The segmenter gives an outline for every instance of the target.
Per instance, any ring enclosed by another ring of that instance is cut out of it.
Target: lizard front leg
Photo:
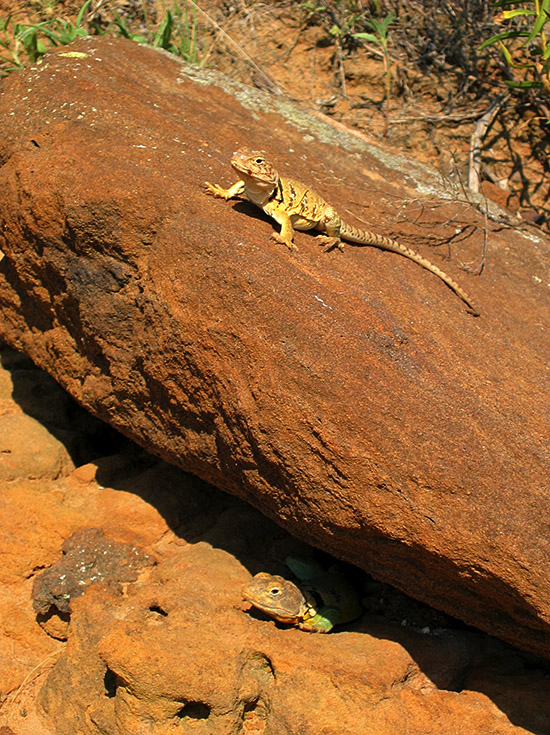
[[[206,193],[219,198],[223,198],[224,200],[228,200],[243,193],[245,188],[245,181],[239,180],[229,188],[225,189],[217,184],[212,184],[209,182],[204,182],[204,186]]]
[[[263,208],[266,213],[274,219],[277,223],[281,225],[281,229],[280,233],[273,233],[269,238],[285,245],[292,251],[296,251],[298,250],[297,246],[293,243],[294,230],[290,216],[281,208],[267,205]]]
[[[302,630],[314,633],[327,633],[331,631],[336,623],[338,622],[339,616],[338,610],[330,607],[322,607],[313,617],[306,617],[301,621],[297,623],[298,627]]]
[[[343,251],[344,245],[341,240],[340,236],[341,224],[341,220],[335,209],[329,205],[326,205],[323,214],[323,218],[319,224],[317,229],[323,229],[328,235],[320,235],[316,238],[318,242],[324,246],[324,251],[326,252],[336,247]]]

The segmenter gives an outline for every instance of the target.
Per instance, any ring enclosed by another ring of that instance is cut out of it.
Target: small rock
[[[94,528],[84,528],[74,533],[63,545],[63,557],[55,564],[35,579],[32,592],[33,606],[39,623],[52,637],[65,639],[70,617],[72,600],[82,595],[91,584],[105,584],[118,586],[118,583],[135,581],[142,569],[155,563],[155,559],[135,546],[106,539],[102,530]]]
[[[15,413],[3,417],[0,429],[0,481],[6,481],[18,478],[43,479],[54,479],[69,474],[75,468],[65,441],[55,436],[42,424],[30,416],[20,413]],[[70,433],[65,431],[58,434],[66,439],[70,438]]]

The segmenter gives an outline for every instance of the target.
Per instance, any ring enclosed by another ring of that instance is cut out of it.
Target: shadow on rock
[[[248,505],[161,461],[153,461],[145,452],[132,473],[115,458],[107,457],[97,463],[96,481],[123,491],[134,492],[158,510],[174,533],[187,544],[211,547],[229,554],[231,561],[224,560],[235,573],[234,564],[252,574],[262,571],[290,576],[284,561],[287,555],[314,558],[325,567],[335,564],[351,578],[361,591],[365,612],[358,621],[338,628],[328,636],[317,636],[284,626],[251,609],[241,601],[239,588],[223,592],[229,595],[241,621],[246,620],[248,638],[257,624],[262,644],[272,639],[284,647],[289,635],[296,636],[307,653],[309,646],[330,646],[337,660],[344,656],[350,635],[356,656],[361,659],[363,643],[379,640],[381,647],[375,654],[381,667],[388,649],[407,653],[416,665],[416,681],[413,688],[424,690],[433,685],[439,691],[485,695],[518,727],[533,733],[545,735],[550,717],[550,709],[545,696],[550,678],[550,665],[544,660],[513,648],[409,597],[388,585],[375,580],[361,570],[341,562],[293,537]],[[195,594],[205,598],[213,593],[195,585]],[[170,577],[177,578],[180,562],[174,561]],[[209,565],[200,573],[219,578]],[[306,660],[296,659],[295,666],[307,665]],[[200,604],[207,608],[212,603],[203,598]],[[346,644],[338,654],[339,641]],[[245,571],[235,576],[246,579]],[[365,671],[372,665],[364,661]]]
[[[75,718],[84,733],[135,731],[149,721],[161,732],[177,723],[203,728],[204,732],[289,733],[364,731],[382,734],[408,731],[413,735],[444,731],[454,721],[463,723],[464,732],[503,735],[525,732],[547,735],[550,710],[546,696],[550,671],[547,662],[514,649],[439,612],[292,536],[247,504],[150,455],[81,411],[57,384],[12,350],[4,350],[1,357],[23,415],[52,427],[80,466],[53,487],[62,498],[60,513],[80,503],[81,512],[70,533],[60,516],[57,530],[64,535],[63,556],[34,579],[34,604],[38,620],[49,635],[69,642],[41,688],[38,702],[58,735],[73,732]],[[365,610],[361,618],[326,635],[314,635],[276,622],[250,608],[241,597],[242,586],[258,571],[289,576],[286,556],[313,559],[327,569],[335,564],[358,588]],[[410,719],[419,720],[417,729],[405,730]],[[105,449],[119,452],[98,457]]]
[[[78,466],[132,444],[118,432],[86,411],[50,376],[35,366],[28,357],[4,345],[0,345],[0,367],[4,369],[4,377],[11,382],[5,391],[20,408],[22,413],[11,416],[11,436],[5,438],[10,442],[10,451],[16,451],[22,443],[28,443],[30,435],[40,433],[40,441],[49,438],[50,460],[44,459],[44,465],[36,458],[29,457],[24,469],[28,470],[31,476],[57,476]],[[62,469],[58,467],[52,458],[61,451],[56,443],[64,448],[66,457]]]

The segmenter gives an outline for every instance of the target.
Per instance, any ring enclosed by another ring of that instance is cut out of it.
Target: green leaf
[[[353,37],[356,38],[372,42],[378,44],[380,44],[380,38],[370,33],[366,33],[360,32],[362,33],[357,33],[353,34]]]
[[[103,36],[108,35],[110,29],[106,28],[102,28],[95,20],[92,24],[94,29],[93,35]]]
[[[530,33],[527,31],[515,31],[508,31],[502,32],[491,37],[485,41],[479,46],[479,51],[502,40],[505,40],[509,38],[527,37]]]
[[[170,40],[173,29],[173,17],[171,12],[169,9],[153,40],[153,46],[167,50],[171,47]]]
[[[511,55],[509,51],[505,45],[502,42],[498,41],[508,66],[513,67],[515,65]]]
[[[381,21],[381,25],[386,35],[389,26],[395,19],[395,15],[391,12]]]
[[[384,32],[381,23],[380,23],[375,19],[369,19],[368,21],[368,25],[373,29],[378,36],[383,36]]]
[[[524,43],[524,45],[527,45],[533,41],[540,33],[543,27],[548,20],[548,10],[550,6],[550,0],[542,0],[539,13],[537,17],[534,25],[527,39]]]
[[[499,1],[493,3],[494,8],[495,7],[505,7],[509,5],[516,5],[518,4],[518,0],[497,0]],[[524,0],[524,3],[530,3],[536,6],[534,0]]]
[[[79,28],[82,22],[83,17],[85,13],[90,5],[92,1],[93,0],[86,0],[86,1],[80,10],[77,16],[75,26],[77,28]]]
[[[395,18],[394,13],[389,13],[385,18],[380,21],[374,18],[370,18],[367,22],[367,25],[371,27],[379,38],[385,40],[387,36],[388,32],[388,28]]]
[[[130,32],[124,19],[115,11],[113,12],[115,19],[114,24],[118,29],[119,32],[118,35],[138,43],[148,43],[148,40],[144,37],[138,34],[134,34]]]
[[[21,41],[22,39],[23,46],[32,64],[36,61],[40,54],[38,47],[38,43],[37,32],[35,28],[32,28],[33,33],[22,34]]]
[[[37,33],[39,31],[45,31],[49,23],[48,20],[31,26],[26,26],[22,24],[17,24],[16,28],[17,34],[21,41],[25,38],[32,35]]]
[[[501,42],[499,42],[502,51],[506,61],[509,67],[518,69],[522,69],[533,68],[535,64],[526,63],[528,64],[519,64],[514,61],[508,48]]]
[[[528,9],[515,9],[513,10],[503,11],[503,17],[507,20],[511,19],[518,16],[534,16],[537,14],[533,11]]]
[[[2,19],[0,19],[0,31],[6,31],[10,22],[12,17],[12,13],[10,13],[7,17],[5,21],[2,21]]]
[[[115,24],[119,30],[119,35],[131,40],[131,35],[127,27],[125,21],[121,17],[116,10],[112,12],[115,18]]]
[[[504,81],[509,87],[516,88],[542,88],[542,82],[534,81],[513,82],[508,80]]]

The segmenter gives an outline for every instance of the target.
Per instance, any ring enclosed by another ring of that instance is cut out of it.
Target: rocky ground
[[[479,50],[482,42],[502,29],[498,8],[484,0],[457,3],[388,1],[383,3],[282,0],[202,0],[194,12],[191,2],[181,2],[195,60],[207,68],[215,68],[235,79],[271,92],[291,97],[305,107],[324,112],[336,120],[380,139],[385,134],[386,143],[436,167],[444,177],[460,181],[467,188],[470,145],[478,120],[496,105],[495,114],[481,139],[481,191],[516,214],[522,219],[548,229],[549,170],[547,160],[548,134],[544,101],[531,94],[510,90],[504,80],[521,77],[521,70],[509,70],[497,46]],[[92,3],[89,9],[89,29],[96,23],[103,29],[112,29],[116,10],[130,31],[152,39],[167,10],[164,2],[135,3],[131,0]],[[79,0],[37,3],[0,0],[0,14],[5,18],[10,12],[17,22],[42,22],[57,18],[73,24],[82,5]],[[383,55],[376,43],[353,40],[353,33],[366,30],[362,18],[382,18],[391,11],[396,17],[388,36],[391,83],[390,96],[386,99]],[[341,45],[336,42],[335,24],[340,29]],[[337,13],[322,11],[328,6]]]
[[[364,597],[365,613],[358,621],[328,635],[318,636],[280,625],[251,610],[240,596],[241,587],[256,571],[285,572],[283,560],[288,552],[308,554],[313,552],[245,504],[152,457],[80,409],[54,381],[16,351],[2,347],[0,377],[0,507],[1,549],[0,723],[2,735],[54,735],[174,731],[175,727],[206,733],[411,733],[548,734],[550,714],[547,696],[550,674],[547,662],[524,654],[414,601],[357,571],[348,570]]]
[[[548,662],[480,632],[494,632],[533,651],[548,651],[545,465],[545,371],[547,242],[515,217],[529,208],[492,193],[514,212],[445,189],[450,180],[395,154],[397,122],[381,149],[367,135],[352,136],[317,113],[370,115],[365,125],[380,135],[385,121],[380,104],[350,105],[354,84],[332,101],[311,86],[314,115],[199,72],[181,69],[172,58],[126,42],[97,39],[77,43],[79,57],[56,54],[4,87],[5,139],[1,141],[3,245],[7,255],[1,265],[2,333],[30,354],[91,411],[138,440],[142,449],[87,413],[21,353],[2,347],[0,442],[0,694],[0,735],[200,732],[205,733],[328,734],[550,733]],[[249,206],[206,199],[200,187],[205,178],[229,184],[228,156],[240,141],[261,146],[288,171],[325,191],[357,224],[393,235],[426,253],[470,289],[483,308],[476,320],[435,276],[387,253],[353,247],[324,260],[309,235],[298,235],[299,253],[289,254],[268,241],[273,226]],[[334,560],[304,544],[306,537],[478,627],[473,629],[340,562],[359,590],[366,610],[359,620],[327,636],[316,636],[269,621],[242,601],[241,586],[258,570],[286,574],[285,555],[315,553],[326,566]],[[243,7],[227,11],[237,26],[245,20],[270,59],[274,15]],[[312,51],[332,81],[331,50],[287,17],[287,48]],[[242,501],[217,491],[206,479],[252,502],[295,533],[295,539]],[[289,55],[269,70],[284,87],[293,72]],[[449,163],[446,139],[418,124]],[[154,457],[148,449],[194,471],[198,479]],[[484,252],[488,260],[481,278],[472,273]]]

